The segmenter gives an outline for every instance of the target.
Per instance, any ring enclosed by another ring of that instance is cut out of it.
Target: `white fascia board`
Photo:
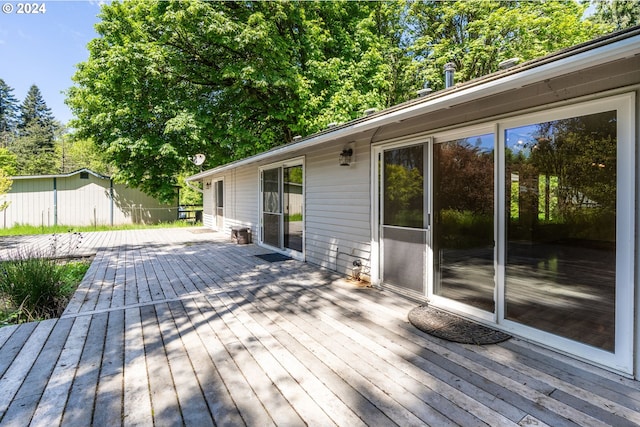
[[[187,181],[198,181],[208,176],[220,173],[227,170],[291,152],[296,151],[341,138],[353,135],[440,109],[450,108],[456,105],[499,93],[520,88],[543,80],[630,57],[640,54],[640,34],[628,38],[573,54],[500,77],[488,78],[467,86],[428,99],[424,102],[415,104],[399,109],[377,115],[368,120],[359,120],[351,126],[347,125],[333,132],[323,133],[297,143],[287,145],[250,157],[196,174],[187,178]]]
[[[38,179],[63,178],[70,177],[78,174],[82,172],[86,172],[100,179],[110,179],[110,176],[102,175],[98,173],[86,168],[81,169],[64,174],[35,175],[25,175],[13,176],[9,179],[15,180]]]

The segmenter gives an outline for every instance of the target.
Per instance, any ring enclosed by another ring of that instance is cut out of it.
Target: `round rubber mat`
[[[408,315],[409,322],[420,330],[429,334],[446,340],[460,343],[482,345],[499,343],[512,337],[507,334],[473,322],[463,318],[426,305],[422,305],[411,310]]]

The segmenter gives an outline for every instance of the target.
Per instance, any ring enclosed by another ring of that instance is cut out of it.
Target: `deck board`
[[[296,260],[268,264],[253,255],[269,251],[253,245],[234,245],[218,233],[192,233],[187,229],[85,233],[77,252],[94,256],[92,265],[61,319],[0,328],[0,425],[184,425],[188,426],[321,425],[416,425],[513,426],[640,425],[640,383],[515,338],[495,346],[469,346],[444,341],[420,332],[407,322],[407,314],[417,303],[389,292],[359,287],[330,272]],[[51,244],[47,237],[31,237],[22,242],[29,247]],[[15,238],[0,250],[0,259],[21,244]]]

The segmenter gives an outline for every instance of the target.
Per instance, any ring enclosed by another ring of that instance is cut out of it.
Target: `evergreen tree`
[[[46,104],[39,89],[36,85],[32,85],[29,90],[26,97],[20,107],[20,119],[18,127],[21,132],[25,129],[35,124],[40,126],[51,134],[51,144],[53,140],[55,128],[54,118],[50,110]]]
[[[3,79],[0,79],[0,147],[7,147],[15,133],[18,121],[18,116],[17,114],[19,109],[17,100],[12,93],[14,89],[7,85]]]
[[[9,148],[17,157],[17,171],[19,175],[35,175],[53,173],[57,172],[57,162],[55,154],[55,146],[56,132],[59,127],[43,98],[39,89],[36,85],[32,85],[25,99],[20,107],[20,119],[18,123],[18,136]]]

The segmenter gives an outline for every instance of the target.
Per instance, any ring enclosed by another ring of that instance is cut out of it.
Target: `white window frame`
[[[499,161],[496,169],[500,171],[498,175],[498,225],[499,235],[498,266],[499,316],[498,321],[503,329],[568,354],[612,369],[625,374],[633,374],[634,321],[635,255],[635,123],[634,119],[635,101],[635,92],[550,109],[498,121],[498,151]],[[617,174],[616,237],[616,291],[615,314],[615,349],[612,353],[550,333],[541,331],[504,318],[504,303],[506,252],[506,221],[504,213],[506,208],[505,185],[505,131],[512,128],[550,121],[570,118],[613,110],[617,111]]]

